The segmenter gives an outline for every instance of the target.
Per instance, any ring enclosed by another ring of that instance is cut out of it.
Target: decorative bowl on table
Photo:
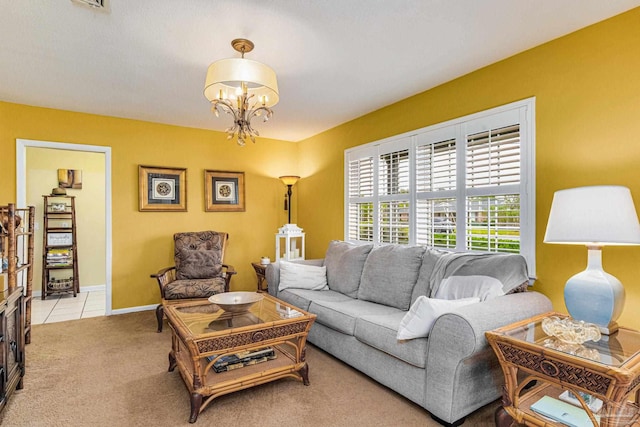
[[[263,299],[264,296],[256,292],[247,292],[240,291],[236,292],[226,292],[217,294],[209,297],[208,299],[211,303],[215,304],[225,311],[233,313],[238,313],[247,311],[255,303]]]
[[[551,316],[542,320],[542,329],[547,335],[555,337],[564,343],[573,344],[583,344],[584,342],[592,340],[596,342],[600,340],[601,336],[599,328],[594,324],[568,318],[562,318],[555,316]]]

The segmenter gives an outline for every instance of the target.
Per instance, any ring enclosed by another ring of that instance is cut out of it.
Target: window
[[[345,151],[345,240],[357,242],[416,244],[457,251],[521,253],[527,260],[531,276],[535,277],[535,227],[534,216],[535,172],[534,98],[350,149]]]

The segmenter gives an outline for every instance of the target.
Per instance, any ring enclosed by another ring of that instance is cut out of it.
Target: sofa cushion
[[[430,296],[430,289],[431,277],[434,271],[434,269],[438,261],[444,254],[449,253],[445,251],[431,248],[426,248],[422,261],[417,281],[412,293],[411,304],[413,304],[418,297],[423,295]]]
[[[373,246],[372,244],[356,245],[340,241],[331,241],[325,255],[324,264],[327,269],[327,279],[329,288],[354,298],[357,296],[358,289],[360,282],[363,267],[366,259]]]
[[[278,287],[279,291],[289,288],[293,288],[317,290],[323,290],[328,289],[326,274],[326,267],[301,264],[284,261],[280,261],[280,281]]]
[[[481,302],[478,297],[453,300],[433,299],[421,295],[416,301],[400,322],[397,332],[397,340],[405,340],[417,338],[423,338],[428,336],[437,318],[462,306]]]
[[[365,262],[357,295],[359,299],[378,303],[394,307],[403,310],[408,310],[411,302],[412,291],[418,276],[425,248],[421,246],[386,245],[372,249]]]
[[[319,291],[290,288],[278,293],[278,298],[308,312],[311,301],[328,301],[332,302],[343,301],[349,301],[351,298],[339,292],[329,290]]]
[[[468,276],[450,276],[442,280],[434,298],[452,300],[473,297],[477,297],[482,301],[504,295],[502,282],[493,277],[478,275],[472,275]]]
[[[502,283],[502,293],[506,294],[519,287],[524,283],[528,281],[528,274],[526,260],[520,255],[515,254],[485,253],[451,253],[443,256],[439,259],[435,267],[430,281],[431,287],[431,298],[436,295],[443,280],[451,276],[464,276],[477,275],[493,277]]]
[[[399,325],[406,312],[398,310],[399,311],[386,315],[366,315],[361,317],[356,320],[355,337],[360,341],[414,366],[421,368],[425,368],[426,364],[427,344],[427,339],[425,338],[399,342],[396,337]]]
[[[317,315],[316,322],[320,323],[334,330],[350,335],[354,335],[356,321],[359,317],[367,315],[380,315],[389,314],[399,311],[392,307],[356,299],[350,299],[346,301],[323,301],[315,300],[311,302],[308,311]]]

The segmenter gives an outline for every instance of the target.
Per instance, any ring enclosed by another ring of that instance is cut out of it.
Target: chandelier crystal
[[[274,115],[271,109],[279,100],[277,81],[275,73],[271,68],[264,64],[244,58],[244,54],[253,50],[254,44],[248,39],[234,39],[231,43],[232,47],[241,54],[241,58],[229,58],[216,61],[209,66],[205,82],[204,95],[211,103],[211,109],[218,118],[221,111],[233,116],[233,125],[226,129],[227,139],[231,139],[237,135],[237,141],[240,146],[244,146],[247,138],[255,143],[255,137],[259,136],[259,132],[251,126],[251,120],[257,117],[263,117],[264,123]]]

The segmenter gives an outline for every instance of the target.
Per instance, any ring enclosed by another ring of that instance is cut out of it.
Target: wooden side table
[[[547,313],[485,333],[487,338],[497,356],[505,376],[505,382],[502,401],[503,407],[496,412],[496,425],[509,425],[513,422],[534,426],[563,426],[532,411],[529,407],[545,395],[557,399],[563,391],[568,390],[577,395],[581,392],[587,393],[603,401],[603,408],[596,414],[592,413],[584,401],[580,402],[594,426],[640,426],[638,404],[640,400],[640,332],[622,327],[614,334],[602,337],[598,342],[588,341],[578,348],[574,347],[569,351],[561,346],[557,339],[546,335],[541,326],[542,319],[552,315],[562,317],[567,315],[555,313]],[[635,391],[635,403],[629,401]]]
[[[266,272],[266,265],[264,265],[259,262],[252,262],[251,264],[255,271],[257,278],[257,292],[268,292],[268,287],[265,276]]]

